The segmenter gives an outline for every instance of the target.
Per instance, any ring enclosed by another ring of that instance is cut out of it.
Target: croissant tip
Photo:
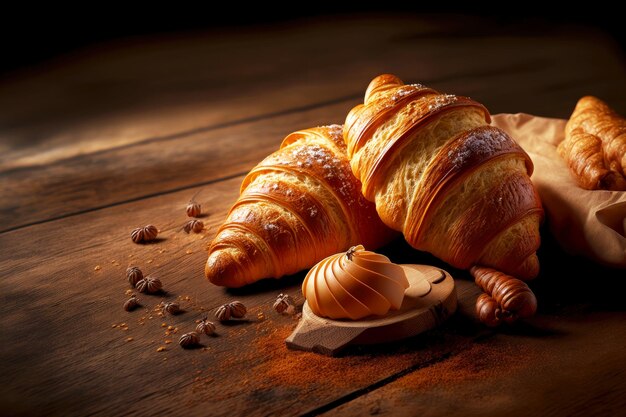
[[[365,94],[365,101],[367,102],[369,97],[370,97],[375,93],[388,88],[395,86],[400,86],[404,84],[402,80],[398,77],[392,74],[381,74],[374,78],[369,84]]]
[[[215,285],[229,287],[239,287],[243,285],[241,280],[236,261],[231,255],[223,251],[216,251],[210,253],[207,261],[205,265],[205,275],[208,280]]]
[[[596,102],[601,101],[600,99],[595,96],[590,95],[586,95],[586,96],[581,97],[578,102],[580,103],[591,102]]]
[[[376,76],[371,82],[371,83],[382,84],[394,83],[395,84],[403,84],[403,81],[398,77],[394,74],[386,73]]]
[[[512,275],[519,279],[523,281],[528,281],[532,280],[538,276],[540,269],[539,261],[537,256],[538,255],[534,254],[530,256],[514,271]]]

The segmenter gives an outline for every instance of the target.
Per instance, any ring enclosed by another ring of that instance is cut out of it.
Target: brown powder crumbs
[[[405,389],[424,388],[435,385],[445,388],[451,388],[456,384],[469,381],[484,380],[504,375],[526,367],[532,358],[537,356],[538,352],[532,351],[527,348],[523,350],[511,342],[501,342],[494,338],[480,342],[476,342],[467,349],[445,360],[415,371],[397,380],[394,385]]]
[[[335,358],[324,356],[314,353],[288,350],[285,345],[284,340],[293,330],[291,326],[285,326],[275,330],[255,341],[253,351],[263,352],[268,356],[267,360],[252,368],[249,378],[255,385],[259,384],[263,387],[281,386],[298,387],[321,384],[329,385],[339,388],[354,388],[366,386],[418,363],[425,363],[441,357],[454,348],[459,348],[470,342],[464,338],[449,341],[449,343],[437,343],[426,349],[407,350],[394,344],[386,353],[382,348],[380,352],[350,355]],[[256,360],[251,358],[250,362],[255,364]]]
[[[215,400],[233,397],[251,390],[263,390],[281,387],[288,389],[309,388],[315,391],[329,386],[339,389],[349,390],[369,385],[418,363],[425,363],[442,357],[451,351],[466,348],[472,340],[464,336],[442,333],[432,333],[423,337],[396,344],[355,350],[343,357],[327,357],[314,353],[288,350],[283,340],[293,331],[297,322],[286,318],[278,320],[266,315],[264,321],[257,321],[254,327],[249,329],[257,334],[248,348],[222,356],[216,357],[217,365],[210,374],[223,375],[239,375],[238,389],[216,392],[212,377],[202,378],[193,384],[194,398],[199,401],[206,395]],[[237,328],[228,337],[241,337],[245,332],[245,328]]]
[[[329,388],[344,393],[365,387],[412,368],[420,368],[390,383],[400,384],[398,388],[412,390],[434,385],[449,386],[466,381],[489,378],[493,375],[509,372],[518,367],[523,367],[536,352],[520,351],[514,346],[501,341],[495,336],[477,342],[474,337],[444,329],[432,331],[422,336],[391,344],[359,348],[350,348],[343,357],[332,358],[308,352],[287,350],[284,340],[295,328],[298,320],[272,314],[264,314],[265,320],[256,320],[245,325],[220,330],[229,343],[225,347],[245,339],[252,340],[239,348],[225,349],[221,346],[211,350],[210,367],[203,361],[197,363],[196,369],[211,371],[192,376],[190,404],[209,400],[216,401],[245,396],[255,392],[279,392],[287,396],[306,391],[309,396],[325,395]],[[223,375],[237,376],[228,390],[224,390],[222,385],[217,383]],[[265,309],[257,307],[249,309],[252,317]],[[202,351],[210,350],[207,346]]]
[[[257,322],[254,327],[255,339],[248,348],[227,356],[216,356],[217,364],[209,374],[214,376],[196,379],[192,387],[195,400],[202,400],[205,396],[218,400],[244,395],[252,390],[265,390],[281,387],[300,391],[303,387],[312,395],[329,387],[342,391],[349,391],[370,385],[412,367],[424,366],[392,382],[404,389],[412,389],[435,385],[447,386],[470,380],[485,379],[523,367],[534,352],[521,351],[511,344],[502,343],[493,337],[478,343],[470,337],[444,332],[433,332],[424,336],[393,344],[351,349],[345,356],[333,358],[309,352],[293,351],[286,348],[284,340],[294,329],[295,322],[279,323],[268,317],[263,321]],[[215,375],[234,375],[238,375],[237,388],[224,392],[213,384]]]

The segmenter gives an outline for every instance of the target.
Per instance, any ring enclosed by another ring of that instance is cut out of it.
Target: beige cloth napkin
[[[537,117],[519,112],[518,114],[500,114],[492,116],[492,124],[508,132],[530,156],[534,164],[532,179],[539,193],[546,213],[549,229],[561,246],[568,252],[574,255],[583,255],[608,266],[626,268],[626,192],[618,192],[599,190],[590,191],[580,188],[572,177],[566,164],[556,151],[556,147],[564,138],[564,129],[566,120]]]

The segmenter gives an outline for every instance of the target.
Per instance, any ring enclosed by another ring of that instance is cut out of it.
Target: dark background
[[[543,4],[539,2],[481,4],[478,8],[475,3],[452,6],[446,1],[446,8],[432,4],[390,9],[381,7],[362,7],[358,9],[326,2],[315,2],[315,8],[302,12],[287,8],[270,7],[263,2],[264,6],[251,8],[242,4],[215,7],[191,5],[185,7],[170,5],[166,7],[154,5],[132,6],[110,3],[97,5],[91,3],[87,6],[21,6],[17,9],[3,11],[0,26],[0,49],[2,53],[0,62],[0,76],[88,47],[114,40],[181,33],[215,31],[226,28],[269,25],[302,19],[331,19],[353,14],[430,14],[435,15],[448,14],[472,18],[482,16],[489,17],[490,24],[476,29],[481,32],[509,30],[516,36],[549,30],[550,26],[567,24],[598,28],[607,33],[618,43],[623,51],[626,41],[622,18],[614,9],[594,1],[593,7],[578,8],[572,5],[568,10],[546,11]],[[310,3],[298,4],[299,8],[311,7]]]

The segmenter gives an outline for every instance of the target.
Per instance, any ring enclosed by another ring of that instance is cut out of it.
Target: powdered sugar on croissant
[[[360,192],[361,185],[351,172],[342,136],[342,126],[334,125],[298,131],[287,136],[279,149],[250,171],[242,183],[240,197],[231,209],[225,222],[219,230],[209,249],[209,256],[205,270],[207,278],[215,284],[231,287],[238,287],[265,278],[292,274],[309,267],[326,257],[360,243],[376,249],[394,235],[380,220],[373,204],[365,199]]]
[[[454,266],[465,269],[477,264],[490,266],[522,279],[530,279],[538,274],[539,264],[535,253],[540,243],[538,227],[543,215],[539,198],[529,178],[533,168],[530,158],[503,130],[489,126],[490,117],[486,107],[466,97],[442,94],[421,85],[406,85],[394,75],[381,75],[372,81],[367,90],[364,103],[353,108],[346,120],[344,135],[353,172],[362,182],[363,194],[371,201],[375,201],[380,218],[392,228],[403,232],[406,239],[415,248],[430,252]]]

